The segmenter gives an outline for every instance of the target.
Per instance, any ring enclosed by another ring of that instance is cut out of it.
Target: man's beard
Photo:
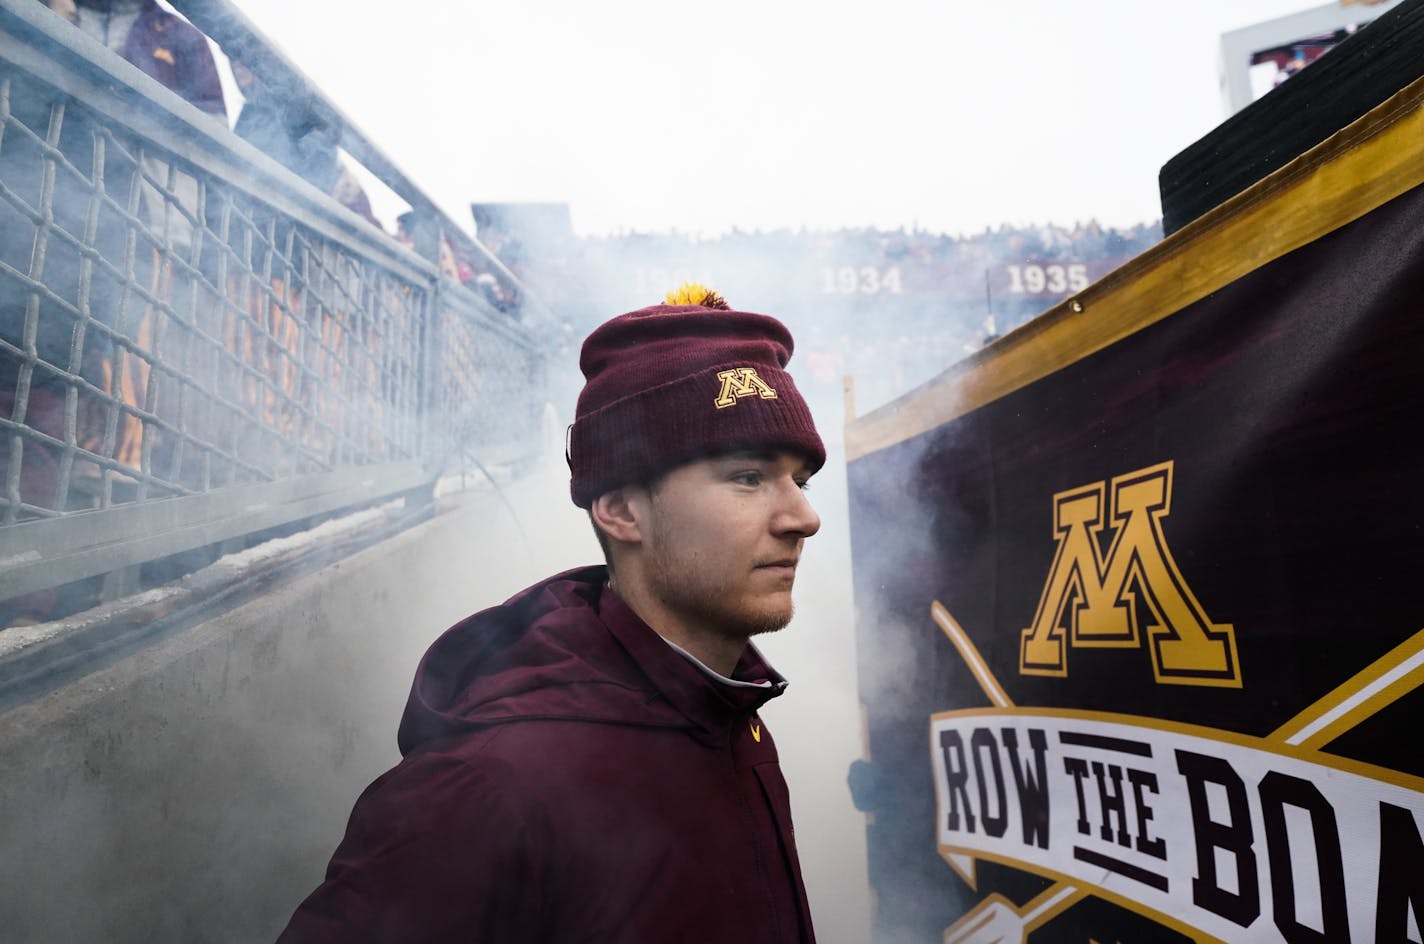
[[[736,595],[725,588],[694,580],[701,572],[695,559],[683,559],[678,552],[676,542],[655,528],[654,539],[658,552],[650,560],[649,577],[651,589],[665,605],[679,613],[686,614],[727,637],[742,639],[783,629],[790,621],[793,608],[788,600],[786,606],[755,609],[740,609],[727,603]]]

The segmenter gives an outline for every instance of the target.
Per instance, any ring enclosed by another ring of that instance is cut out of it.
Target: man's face
[[[667,609],[687,623],[723,635],[743,638],[782,628],[792,616],[791,591],[803,541],[818,531],[821,521],[802,492],[811,474],[802,456],[777,451],[735,453],[685,464],[664,475],[647,493],[652,515],[642,545],[647,558],[648,588]]]

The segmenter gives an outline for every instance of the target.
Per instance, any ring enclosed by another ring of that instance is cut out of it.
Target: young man
[[[560,574],[458,624],[437,641],[422,660],[398,735],[404,761],[366,789],[322,884],[296,912],[281,941],[627,942],[631,944],[812,944],[814,938],[794,843],[789,800],[772,739],[756,711],[787,686],[749,641],[756,634],[782,628],[792,616],[791,589],[803,543],[820,525],[802,490],[826,456],[808,409],[785,371],[793,341],[780,321],[729,309],[715,293],[697,294],[700,304],[658,305],[613,318],[586,339],[580,363],[586,379],[569,439],[573,500],[590,514],[609,564]]]

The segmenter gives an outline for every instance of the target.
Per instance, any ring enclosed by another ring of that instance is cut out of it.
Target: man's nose
[[[814,535],[820,528],[821,520],[809,501],[805,491],[792,480],[783,491],[781,506],[774,521],[776,532],[782,534],[795,535],[802,538]]]

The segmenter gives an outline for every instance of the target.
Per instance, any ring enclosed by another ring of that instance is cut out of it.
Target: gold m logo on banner
[[[777,397],[776,392],[760,378],[755,369],[750,367],[743,367],[717,372],[717,378],[720,383],[719,394],[714,402],[718,409],[735,405],[739,398],[756,395],[764,399],[773,399]]]
[[[1177,566],[1162,532],[1162,520],[1170,514],[1173,465],[1170,461],[1054,495],[1054,532],[1059,545],[1031,627],[1022,631],[1020,671],[1024,675],[1067,676],[1067,646],[1089,648],[1139,648],[1142,635],[1138,617],[1139,597],[1156,622],[1147,633],[1155,680],[1159,683],[1241,688],[1242,683],[1233,626],[1212,623]],[[1105,555],[1098,538],[1109,527],[1115,531]],[[1068,616],[1068,638],[1064,639],[1064,613]]]

